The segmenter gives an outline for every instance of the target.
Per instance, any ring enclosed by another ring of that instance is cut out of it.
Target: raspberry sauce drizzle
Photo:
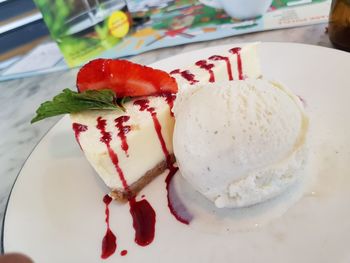
[[[107,227],[107,229],[104,237],[102,241],[102,249],[101,258],[106,260],[109,256],[113,255],[117,248],[116,237],[110,228],[109,217],[109,204],[111,203],[112,199],[109,195],[105,195],[103,199],[103,201],[105,204],[105,213],[106,217],[105,220]]]
[[[84,132],[88,130],[88,127],[85,125],[77,123],[73,123],[72,126],[73,132],[74,130],[76,140],[78,143],[81,149],[82,149],[80,142],[80,135],[83,131]]]
[[[163,151],[165,154],[168,162],[168,157],[170,160],[170,154],[169,156],[168,151],[163,137],[161,131],[161,126],[157,117],[157,114],[154,108],[149,106],[149,100],[147,99],[142,99],[134,102],[134,105],[138,105],[140,107],[140,111],[147,111],[150,113],[153,120],[154,126],[159,140]]]
[[[230,81],[233,80],[231,65],[229,58],[227,57],[222,56],[218,55],[216,55],[209,57],[210,60],[217,61],[225,61],[226,64],[228,77]]]
[[[101,117],[97,117],[97,124],[96,129],[100,130],[101,136],[100,141],[106,145],[109,155],[110,158],[117,172],[122,183],[123,187],[126,191],[129,191],[129,187],[127,183],[123,172],[119,165],[119,161],[117,155],[110,146],[110,143],[112,139],[111,134],[111,133],[106,131],[106,127],[107,123],[106,120]]]
[[[166,184],[167,195],[168,207],[172,215],[180,222],[184,224],[189,225],[190,221],[192,217],[188,212],[184,205],[183,205],[179,199],[177,199],[175,195],[173,195],[170,189],[172,179],[178,170],[178,168],[173,166],[173,165],[170,161],[170,166],[168,162],[167,166],[168,165],[169,172],[165,180]],[[175,206],[175,200],[177,204],[177,206]]]
[[[133,227],[135,230],[135,241],[138,245],[142,246],[146,246],[150,244],[154,239],[155,231],[156,215],[154,210],[146,199],[143,199],[137,202],[134,197],[129,200],[130,209],[130,213],[133,219]]]
[[[149,106],[149,100],[147,99],[141,99],[143,100],[138,100],[134,102],[134,105],[138,105],[140,107],[140,111],[147,111],[150,113],[153,120],[155,129],[162,148],[162,150],[166,158],[167,167],[169,170],[169,172],[166,178],[166,184],[167,194],[168,206],[171,213],[178,221],[185,224],[189,224],[189,221],[185,218],[180,215],[173,205],[172,201],[171,200],[169,192],[169,188],[171,181],[173,177],[176,173],[178,169],[178,168],[174,167],[169,153],[165,142],[161,132],[161,126],[157,117],[157,115],[154,108]]]
[[[121,256],[123,256],[127,255],[128,251],[126,250],[122,250],[120,253]]]
[[[163,94],[160,96],[164,97],[169,107],[171,116],[174,117],[174,113],[172,111],[174,104],[174,102],[176,98],[176,94],[172,94],[167,93]]]
[[[235,47],[237,48],[233,48],[229,50],[229,52],[236,55],[237,57],[237,63],[239,78],[239,80],[243,80],[244,79],[243,74],[243,70],[242,66],[241,53],[240,55],[241,48],[239,47]]]
[[[170,74],[178,74],[190,83],[190,85],[192,85],[198,82],[199,82],[199,81],[195,79],[195,75],[193,74],[188,70],[181,71],[180,69],[176,69],[172,71],[171,70]]]
[[[154,210],[146,199],[140,201],[136,201],[134,197],[129,200],[130,209],[130,213],[132,217],[133,221],[133,225],[135,232],[135,242],[141,246],[145,246],[149,244],[153,241],[155,233],[155,219],[156,215]],[[119,165],[117,154],[111,149],[110,145],[111,139],[112,141],[111,133],[106,131],[107,121],[101,117],[97,117],[97,127],[100,131],[101,135],[100,141],[106,145],[110,158],[115,167],[123,186],[125,191],[130,192],[130,190],[122,170]]]
[[[203,69],[204,69],[208,72],[210,77],[209,78],[209,82],[215,82],[215,78],[214,73],[212,69],[214,66],[214,64],[208,64],[206,60],[200,60],[198,61],[194,64],[198,66]]]
[[[126,125],[123,124],[128,121],[130,118],[130,116],[120,116],[114,120],[115,122],[115,127],[118,128],[118,136],[120,139],[122,143],[121,146],[122,150],[125,152],[126,156],[130,156],[128,154],[128,145],[126,137],[126,134],[130,132],[132,126]]]

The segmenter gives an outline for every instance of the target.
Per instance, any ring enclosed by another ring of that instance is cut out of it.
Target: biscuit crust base
[[[121,202],[126,202],[137,195],[141,190],[155,178],[159,175],[163,173],[167,168],[167,164],[166,160],[164,160],[158,164],[153,168],[145,173],[142,177],[135,182],[129,186],[129,192],[124,189],[115,189],[111,191],[109,195],[114,199]],[[171,154],[171,162],[173,163],[175,162],[175,158],[173,154]]]

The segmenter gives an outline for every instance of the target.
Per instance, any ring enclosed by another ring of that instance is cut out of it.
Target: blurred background
[[[96,57],[106,57],[111,58],[128,57],[152,50],[160,48],[216,39],[253,32],[323,23],[327,22],[332,0],[258,0],[251,6],[244,4],[244,8],[231,8],[231,1],[238,3],[242,0],[0,0],[0,81],[9,79],[18,78],[51,72],[79,66]]]
[[[0,62],[14,56],[23,54],[25,53],[39,43],[48,39],[49,33],[41,14],[32,0],[0,0]]]

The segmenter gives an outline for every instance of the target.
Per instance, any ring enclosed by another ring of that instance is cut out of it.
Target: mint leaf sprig
[[[116,98],[116,94],[111,90],[87,90],[80,93],[72,91],[69,89],[64,89],[61,93],[55,96],[52,101],[47,101],[43,103],[39,107],[36,112],[36,116],[31,120],[31,124],[44,119],[62,114],[75,113],[87,110],[120,110],[125,111],[123,104],[129,100],[129,97]]]

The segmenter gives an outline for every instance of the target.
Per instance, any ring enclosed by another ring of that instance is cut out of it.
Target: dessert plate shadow
[[[287,209],[279,209],[279,213],[272,214],[271,206],[254,207],[241,217],[235,213],[218,211],[190,188],[177,173],[174,179],[174,186],[185,205],[188,199],[188,209],[198,207],[199,215],[195,211],[190,225],[181,224],[169,212],[166,199],[165,174],[158,177],[138,195],[145,195],[156,211],[156,232],[154,241],[147,247],[135,245],[133,228],[128,205],[114,202],[110,205],[110,225],[117,238],[117,249],[115,254],[105,260],[101,260],[101,242],[106,230],[103,197],[108,191],[85,159],[74,139],[70,121],[67,116],[58,122],[40,142],[25,163],[14,185],[6,210],[3,233],[3,247],[5,252],[17,251],[27,254],[37,262],[83,262],[87,263],[104,262],[224,262],[255,263],[261,262],[280,263],[307,263],[312,262],[325,263],[332,262],[343,263],[350,262],[350,252],[348,248],[350,241],[350,124],[349,120],[350,104],[350,78],[346,70],[350,64],[350,54],[336,50],[314,46],[286,43],[262,43],[260,47],[262,70],[265,77],[277,80],[287,86],[303,99],[311,122],[310,151],[307,174],[313,180],[293,202],[288,201],[288,207],[283,205],[283,198],[276,203]],[[239,45],[234,44],[209,48],[178,55],[150,65],[167,71],[185,66],[190,63]],[[120,254],[124,249],[129,252],[124,256]],[[276,207],[273,199],[272,208]]]

